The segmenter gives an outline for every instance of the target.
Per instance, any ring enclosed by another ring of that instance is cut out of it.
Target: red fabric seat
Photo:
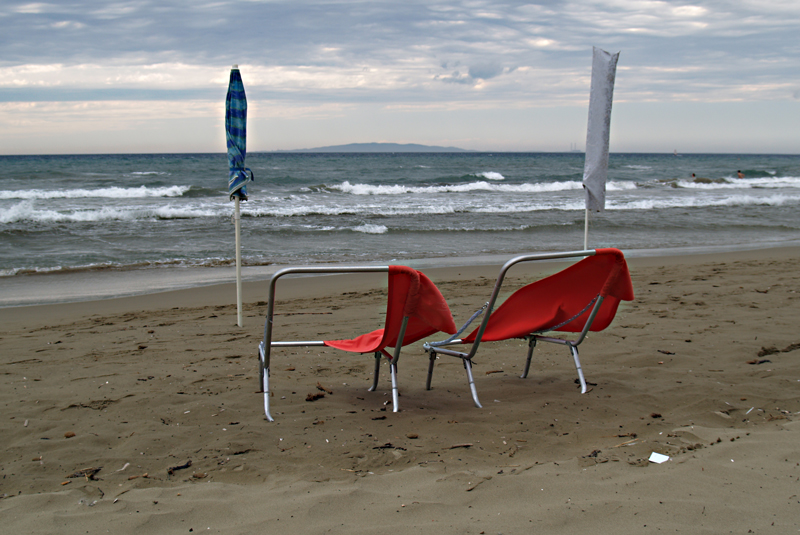
[[[502,305],[492,312],[481,341],[497,341],[525,337],[531,334],[553,330],[565,332],[581,332],[584,328],[591,309],[590,303],[599,295],[605,298],[591,326],[589,331],[601,331],[608,327],[616,313],[620,300],[634,300],[633,290],[627,265],[622,252],[617,249],[597,249],[596,255],[588,257],[555,274],[530,284],[516,291]],[[463,343],[474,343],[479,328],[463,339]],[[579,314],[576,319],[561,326],[558,326]]]
[[[275,273],[271,279],[268,305],[264,331],[264,338],[259,345],[259,379],[264,395],[264,410],[266,418],[271,422],[269,381],[272,347],[327,346],[350,352],[375,354],[375,369],[371,391],[377,388],[381,356],[389,359],[392,384],[392,395],[393,411],[398,412],[397,362],[402,347],[440,331],[450,334],[457,332],[449,307],[438,289],[429,278],[417,270],[404,266],[371,266],[351,267],[340,266],[324,268],[303,267],[285,268]],[[279,278],[292,274],[345,273],[388,272],[388,289],[386,318],[382,328],[348,340],[307,341],[273,341],[272,336],[276,285]],[[386,351],[387,346],[394,348],[392,355]],[[406,328],[401,339],[404,322]]]
[[[387,311],[384,328],[347,340],[334,340],[324,341],[324,345],[346,351],[359,353],[382,352],[388,347],[396,348],[403,318],[408,316],[409,320],[401,346],[407,345],[440,331],[450,334],[456,333],[456,327],[448,305],[438,289],[425,274],[406,266],[389,266],[389,275]]]
[[[440,342],[426,343],[424,347],[430,356],[427,384],[429,389],[436,356],[441,354],[461,358],[466,369],[474,403],[481,408],[471,371],[472,361],[481,343],[519,338],[528,339],[528,352],[522,378],[527,377],[535,344],[539,341],[565,345],[569,348],[575,364],[582,393],[588,392],[577,349],[589,331],[601,331],[608,327],[615,316],[621,300],[634,300],[634,295],[630,275],[623,253],[618,248],[601,249],[560,253],[548,253],[518,256],[510,260],[502,267],[490,300],[485,304],[486,314],[479,327],[462,339],[451,338]],[[527,285],[515,292],[498,307],[493,309],[507,271],[517,263],[575,257],[585,257],[578,262],[555,274]],[[579,333],[575,340],[541,335],[549,331]],[[472,344],[471,350],[467,353],[445,347],[453,344]]]

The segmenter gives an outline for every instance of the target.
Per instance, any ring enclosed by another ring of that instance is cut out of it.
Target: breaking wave
[[[6,190],[0,191],[0,199],[10,200],[15,199],[35,200],[58,199],[97,198],[124,199],[164,197],[181,197],[190,190],[192,186],[180,186],[175,185],[164,187],[150,187],[142,186],[135,188],[125,188],[115,187],[92,189],[66,189],[46,190],[40,189]]]

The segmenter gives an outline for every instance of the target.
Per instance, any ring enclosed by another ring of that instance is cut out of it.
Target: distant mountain
[[[352,143],[350,144],[304,149],[276,151],[277,152],[307,153],[311,152],[318,153],[419,153],[442,152],[475,152],[459,148],[453,147],[430,146],[418,144],[376,143]]]

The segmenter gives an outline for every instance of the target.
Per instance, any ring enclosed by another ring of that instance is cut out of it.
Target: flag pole
[[[588,251],[588,241],[589,219],[589,210],[587,207],[585,210],[585,217],[584,240],[584,245],[583,249]]]
[[[235,223],[235,237],[236,259],[236,282],[237,304],[237,323],[240,328],[243,327],[242,304],[242,291],[241,268],[241,235],[240,212],[240,200],[239,196],[235,196],[235,213],[234,217]]]

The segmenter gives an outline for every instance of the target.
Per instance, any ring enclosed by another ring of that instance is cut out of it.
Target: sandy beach
[[[3,533],[247,533],[280,530],[292,533],[575,533],[793,533],[800,530],[800,301],[800,247],[713,254],[628,259],[637,300],[622,304],[613,325],[581,345],[581,361],[592,390],[581,396],[570,356],[564,347],[538,346],[528,379],[519,379],[525,356],[524,341],[485,344],[475,359],[475,380],[484,409],[473,406],[460,360],[440,358],[430,391],[424,390],[428,359],[419,343],[404,349],[399,363],[400,413],[392,413],[388,367],[383,366],[378,391],[370,392],[373,357],[317,348],[275,349],[272,368],[272,423],[265,421],[257,381],[256,350],[262,336],[268,281],[245,284],[245,327],[236,327],[235,293],[230,284],[116,299],[0,309],[2,349],[0,513]],[[343,339],[380,327],[386,276],[376,275],[282,279],[279,288],[275,333],[277,339]],[[489,265],[424,269],[448,301],[458,325],[489,298],[499,267]],[[552,263],[514,268],[504,294],[559,267]],[[647,461],[653,451],[670,457],[660,465]],[[325,394],[309,402],[308,394]]]

